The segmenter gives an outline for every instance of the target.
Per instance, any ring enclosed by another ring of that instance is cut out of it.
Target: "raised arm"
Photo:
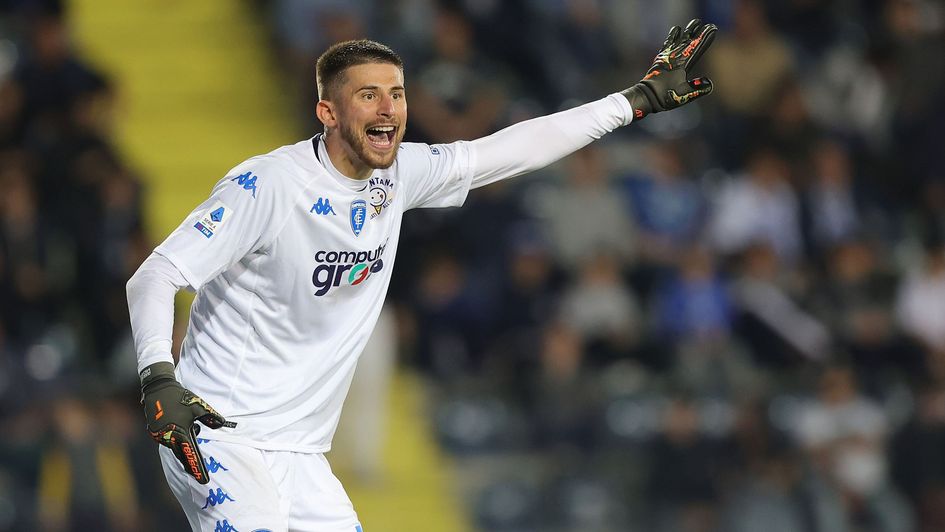
[[[707,78],[688,79],[689,73],[713,41],[717,28],[711,24],[703,24],[698,20],[692,20],[684,30],[674,25],[644,79],[620,93],[565,111],[521,122],[490,135],[470,142],[473,167],[472,188],[539,169],[574,152],[615,129],[653,113],[669,110],[686,104],[712,91],[712,82]]]

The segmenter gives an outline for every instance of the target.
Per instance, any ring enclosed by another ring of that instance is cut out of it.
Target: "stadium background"
[[[56,1],[0,0],[0,530],[184,530],[187,526],[166,488],[140,416],[123,285],[142,259],[235,162],[313,133],[312,61],[329,42],[365,35],[391,44],[405,59],[411,117],[407,140],[442,141],[478,137],[507,124],[603,96],[639,79],[669,26],[699,15],[722,29],[702,69],[716,81],[717,93],[705,101],[625,129],[551,168],[473,193],[464,209],[408,213],[380,353],[358,369],[371,377],[344,411],[344,445],[331,455],[368,531],[939,531],[945,528],[945,176],[942,172],[945,5],[935,0],[758,1],[714,0],[456,0]]]

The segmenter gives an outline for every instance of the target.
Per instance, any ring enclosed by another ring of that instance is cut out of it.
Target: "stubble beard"
[[[395,160],[403,134],[402,127],[398,128],[397,135],[393,141],[393,147],[388,157],[380,156],[372,151],[369,145],[365,133],[355,130],[348,124],[342,124],[339,128],[341,136],[361,162],[370,168],[375,169],[386,169],[392,166]]]

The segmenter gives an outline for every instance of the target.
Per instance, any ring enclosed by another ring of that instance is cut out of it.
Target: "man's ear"
[[[334,128],[337,124],[337,119],[333,105],[330,101],[324,100],[319,100],[316,105],[316,116],[326,128]]]

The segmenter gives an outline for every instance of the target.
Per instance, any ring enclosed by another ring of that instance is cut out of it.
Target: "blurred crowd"
[[[78,54],[70,34],[66,5],[56,0],[0,0],[0,423],[4,428],[0,444],[0,530],[35,531],[152,530],[155,513],[167,513],[171,530],[188,527],[162,480],[153,445],[142,426],[125,296],[125,282],[153,247],[142,224],[143,188],[139,179],[115,147],[112,130],[118,95],[110,77]]]
[[[301,131],[313,131],[313,59],[334,41],[367,36],[389,44],[405,58],[410,120],[406,140],[438,142],[477,138],[518,120],[553,112],[623,89],[644,73],[669,27],[698,16],[719,26],[718,38],[697,69],[715,81],[715,95],[678,111],[649,117],[542,171],[473,192],[462,210],[408,212],[392,289],[405,357],[430,377],[430,416],[441,445],[455,457],[469,513],[479,530],[569,531],[884,532],[945,530],[945,174],[937,157],[945,143],[945,3],[933,0],[456,0],[344,1],[262,0],[255,4],[272,22],[275,54],[296,86]]]
[[[366,36],[390,44],[405,59],[410,117],[407,141],[440,142],[477,138],[511,123],[567,108],[623,89],[643,75],[669,27],[698,16],[719,26],[718,38],[698,69],[716,82],[716,93],[695,105],[649,117],[544,170],[472,192],[463,209],[411,211],[406,217],[391,296],[403,361],[429,376],[429,417],[442,447],[453,456],[470,519],[482,531],[827,532],[945,531],[945,175],[937,157],[945,142],[945,3],[938,0],[254,0],[246,3],[271,22],[273,51],[293,89],[301,135],[315,133],[313,61],[333,41]],[[124,282],[153,247],[142,224],[143,185],[113,144],[112,124],[119,93],[106,75],[77,54],[69,37],[67,10],[55,0],[0,0],[0,422],[0,530],[152,530],[158,514],[165,530],[188,526],[166,488],[141,422],[124,294]]]

